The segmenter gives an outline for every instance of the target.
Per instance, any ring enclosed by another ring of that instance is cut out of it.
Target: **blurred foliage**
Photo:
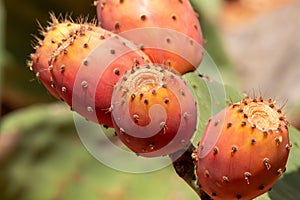
[[[6,10],[6,28],[4,33],[5,37],[5,46],[8,53],[6,56],[8,61],[4,66],[3,73],[5,74],[3,82],[2,109],[3,114],[12,110],[39,102],[49,102],[55,99],[46,93],[42,85],[38,83],[33,73],[30,72],[26,67],[26,62],[29,58],[30,53],[33,53],[33,43],[34,39],[33,35],[39,35],[39,22],[43,27],[47,26],[47,22],[49,21],[49,12],[53,12],[57,15],[70,16],[74,19],[81,17],[85,17],[89,16],[90,19],[95,18],[96,12],[92,1],[76,1],[76,2],[69,0],[60,1],[52,0],[45,1],[31,0],[24,1],[12,0],[4,0],[4,7]]]
[[[5,30],[5,22],[4,24],[5,14],[4,9],[2,1],[0,1],[0,104],[1,104],[2,87],[2,78],[3,80],[2,72],[2,68],[4,61],[4,37],[3,33],[5,32],[1,31],[1,30]],[[1,107],[0,110],[1,112]]]
[[[0,68],[1,68],[4,62],[4,32],[2,31],[0,31]],[[4,9],[2,1],[0,1],[0,30],[5,30],[5,21],[4,23],[5,15],[5,9]]]
[[[92,157],[83,146],[78,137],[74,128],[72,114],[66,105],[58,103],[52,104],[38,105],[19,110],[4,117],[1,126],[1,140],[10,140],[11,146],[16,146],[7,150],[0,161],[0,199],[29,199],[87,199],[91,200],[96,199],[114,200],[155,199],[198,199],[195,193],[182,181],[170,167],[164,169],[156,172],[138,175],[122,173],[109,168],[103,165]]]
[[[195,10],[199,15],[203,37],[205,41],[205,49],[214,61],[222,75],[222,78],[225,83],[231,86],[239,85],[239,80],[237,72],[234,67],[234,66],[228,57],[224,47],[224,43],[220,35],[220,31],[217,27],[215,20],[216,16],[220,10],[223,2],[223,0],[190,0]]]
[[[194,8],[197,12],[202,14],[207,18],[209,19],[218,14],[220,9],[222,6],[223,0],[209,0],[211,1],[203,0],[190,0]]]
[[[67,0],[59,1],[51,0],[47,1],[29,0],[22,2],[15,0],[5,0],[3,5],[6,9],[5,28],[5,54],[1,49],[1,32],[0,36],[0,62],[4,60],[1,56],[5,55],[5,63],[2,98],[2,107],[4,116],[0,120],[0,199],[8,200],[55,199],[102,199],[109,200],[120,199],[124,200],[151,199],[171,200],[198,199],[197,195],[179,178],[171,167],[166,168],[152,173],[138,175],[122,173],[109,168],[94,159],[84,147],[77,136],[71,112],[63,103],[45,103],[55,101],[26,67],[26,62],[29,54],[33,52],[31,43],[33,39],[32,35],[38,35],[38,26],[37,19],[45,27],[49,18],[49,11],[59,14],[72,13],[73,18],[89,15],[92,19],[95,15],[95,9],[92,5],[92,1],[76,1]],[[217,30],[209,19],[218,7],[220,0],[207,1],[203,0],[191,0],[196,10],[200,12],[201,23],[204,37],[207,41],[205,48],[219,67],[224,78],[233,85],[236,80],[234,72],[223,48]],[[259,199],[282,199],[287,200],[298,199],[300,189],[298,184],[300,169],[298,160],[300,139],[299,132],[291,128],[291,139],[294,145],[287,167],[287,171],[275,186],[273,190]],[[186,77],[198,100],[198,105],[201,112],[199,121],[198,132],[195,142],[199,140],[211,113],[210,95],[207,87],[207,83],[204,79],[200,79],[197,74],[190,74]],[[230,86],[226,86],[227,101],[238,101],[243,95]],[[0,19],[0,31],[4,30]],[[219,107],[225,106],[222,103]]]

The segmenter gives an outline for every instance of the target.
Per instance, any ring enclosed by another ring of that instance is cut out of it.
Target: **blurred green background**
[[[74,127],[74,123],[72,114],[67,106],[58,102],[46,92],[44,88],[36,79],[34,75],[26,68],[26,62],[33,51],[32,45],[33,35],[38,35],[37,19],[44,27],[49,19],[49,12],[52,11],[57,15],[62,12],[62,15],[71,14],[74,19],[80,16],[90,16],[91,19],[95,17],[95,8],[92,1],[51,0],[47,1],[29,0],[24,1],[10,0],[0,0],[0,55],[1,85],[0,89],[1,97],[0,146],[0,199],[6,200],[61,199],[142,200],[154,199],[163,200],[198,200],[197,195],[175,173],[171,166],[155,172],[144,174],[128,174],[116,171],[103,165],[91,156],[81,143]],[[220,0],[209,1],[193,0],[193,4],[199,13],[204,36],[207,42],[205,47],[219,68],[226,83],[230,85],[240,85],[239,77],[233,63],[228,57],[217,25],[213,20],[222,5]],[[297,143],[300,139],[298,131],[292,129],[292,139],[294,144],[291,162],[288,172],[269,194],[260,199],[300,199],[299,184],[294,184],[300,181],[299,163],[296,155],[300,155]],[[241,96],[235,89],[228,87],[228,94],[234,100],[238,100]],[[206,99],[205,94],[198,99]],[[192,76],[191,82],[195,81]]]

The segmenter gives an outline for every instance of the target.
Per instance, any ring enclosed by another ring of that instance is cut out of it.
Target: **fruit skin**
[[[197,15],[188,0],[153,0],[149,1],[133,0],[99,0],[97,4],[97,14],[101,27],[116,33],[121,33],[122,36],[142,46],[143,51],[150,57],[152,62],[169,66],[182,74],[192,71],[199,65],[202,59],[204,41],[202,35],[200,24]],[[151,27],[153,28],[157,28],[157,33],[147,33]],[[143,28],[144,33],[142,34],[131,30],[138,29]],[[150,36],[142,39],[138,37],[141,35],[148,35]],[[183,48],[185,49],[187,57],[181,53]],[[168,36],[163,36],[162,32],[166,32]],[[186,58],[193,56],[193,59]],[[174,32],[168,32],[168,30],[172,30]],[[130,31],[129,35],[125,32]]]
[[[190,90],[183,79],[177,74],[162,67],[155,65],[148,65],[135,68],[126,73],[123,78],[119,80],[115,87],[112,98],[112,103],[113,107],[112,114],[115,129],[118,136],[124,144],[134,152],[141,156],[148,157],[164,156],[170,154],[187,147],[196,129],[197,115],[196,103]]]
[[[194,154],[198,184],[200,188],[215,199],[252,199],[268,191],[279,177],[284,172],[291,146],[289,140],[287,122],[280,109],[276,109],[273,100],[265,101],[262,99],[253,99],[246,97],[239,103],[230,105],[212,118],[207,126],[203,137],[199,144],[198,150]]]
[[[102,124],[109,127],[112,127],[110,108],[111,102],[111,95],[113,91],[113,87],[125,71],[138,64],[146,63],[149,61],[146,55],[132,44],[123,38],[101,28],[92,23],[82,22],[84,23],[75,23],[65,20],[61,22],[52,15],[52,21],[50,25],[46,30],[42,30],[43,40],[38,40],[38,44],[35,48],[35,53],[31,55],[31,61],[28,62],[30,69],[34,71],[39,79],[50,93],[56,98],[66,102],[74,110],[89,120]]]

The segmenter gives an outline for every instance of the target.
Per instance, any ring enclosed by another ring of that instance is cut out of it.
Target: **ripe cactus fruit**
[[[196,128],[197,114],[196,102],[189,88],[186,83],[178,74],[156,65],[147,65],[134,68],[126,73],[122,79],[116,84],[112,97],[112,116],[116,133],[124,144],[137,154],[146,157],[153,157],[167,155],[177,151],[186,147],[194,133]]]
[[[196,172],[198,179],[198,184],[204,192],[212,196],[213,199],[252,199],[262,194],[270,189],[274,183],[285,170],[285,166],[288,158],[289,152],[291,146],[289,140],[287,122],[281,110],[276,108],[273,100],[265,101],[261,98],[260,99],[245,97],[240,103],[232,104],[213,117],[208,124],[203,137],[199,144],[198,151],[192,156],[195,158]]]
[[[152,62],[169,66],[182,74],[190,71],[194,71],[201,61],[203,52],[203,39],[200,24],[197,15],[188,0],[153,0],[149,1],[131,0],[99,0],[97,3],[97,15],[101,26],[106,29],[117,33],[121,33],[122,36],[140,45],[143,50],[150,58]],[[183,46],[185,51],[183,55],[182,53]],[[156,29],[156,33],[152,31]]]
[[[51,94],[58,99],[64,101],[68,104],[77,112],[89,120],[111,127],[112,127],[111,114],[109,111],[114,84],[116,83],[125,71],[136,65],[148,62],[146,55],[131,43],[124,39],[91,23],[74,23],[67,20],[61,22],[52,15],[52,21],[50,25],[47,29],[42,31],[44,38],[43,40],[38,40],[38,44],[35,48],[36,52],[31,55],[31,61],[28,62],[30,69],[34,71],[39,79]]]

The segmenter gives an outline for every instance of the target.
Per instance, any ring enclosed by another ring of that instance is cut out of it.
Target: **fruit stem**
[[[192,143],[190,143],[189,147],[185,150],[180,150],[174,153],[169,155],[169,156],[173,162],[173,166],[175,170],[179,177],[183,179],[199,196],[201,200],[212,200],[212,198],[208,195],[202,190],[201,190],[197,184],[195,173],[194,174],[195,168],[194,161],[192,157],[192,155],[195,151],[196,149]]]

